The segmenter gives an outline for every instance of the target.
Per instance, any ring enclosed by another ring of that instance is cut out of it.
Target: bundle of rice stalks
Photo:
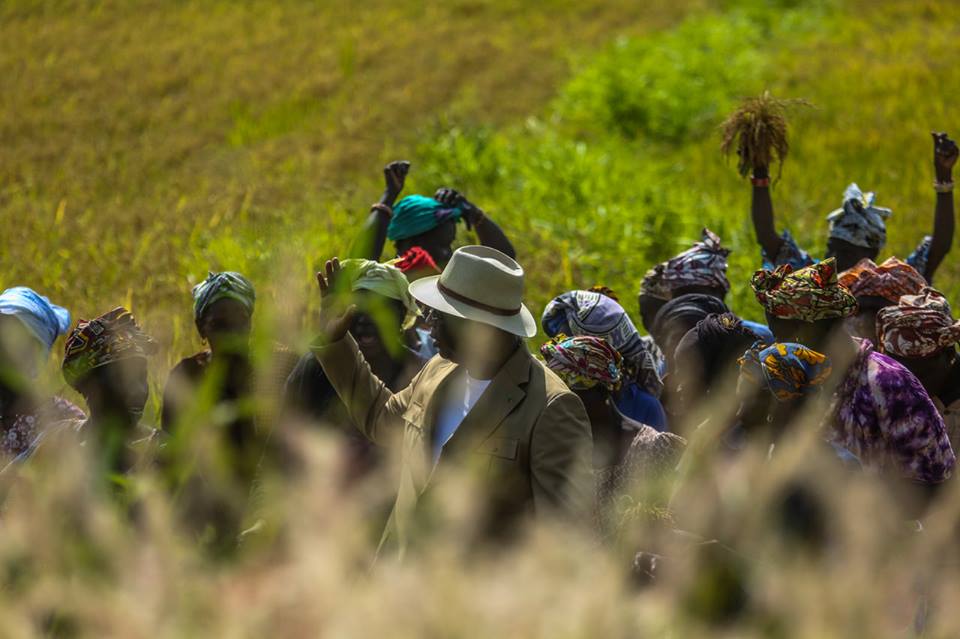
[[[722,139],[721,148],[723,153],[728,156],[735,151],[738,156],[738,170],[741,176],[748,177],[752,172],[754,167],[760,165],[769,167],[775,160],[778,165],[778,174],[789,151],[789,145],[787,131],[788,125],[786,114],[790,107],[798,105],[809,106],[810,102],[800,99],[776,99],[767,90],[759,96],[745,99],[721,126]]]

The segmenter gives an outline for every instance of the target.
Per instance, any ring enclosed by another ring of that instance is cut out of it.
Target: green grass
[[[390,3],[373,0],[362,5],[287,2],[77,3],[8,2],[0,7],[0,215],[5,228],[0,285],[30,284],[85,317],[123,303],[131,306],[166,348],[155,364],[158,381],[172,361],[198,347],[190,316],[189,288],[210,269],[243,269],[259,284],[264,331],[278,330],[292,341],[309,333],[316,302],[311,273],[321,259],[344,250],[380,189],[379,167],[391,158],[412,159],[411,188],[429,192],[442,184],[462,188],[508,230],[530,275],[534,309],[565,288],[605,282],[630,301],[647,266],[687,246],[707,223],[736,251],[731,258],[732,304],[742,315],[758,316],[745,282],[758,261],[748,217],[748,188],[719,154],[716,126],[737,98],[768,88],[782,97],[806,97],[818,106],[794,116],[793,151],[774,194],[779,218],[814,255],[822,249],[826,215],[850,180],[879,193],[878,203],[894,208],[888,252],[904,256],[933,222],[929,130],[955,126],[959,8],[952,2],[766,1],[551,2],[534,6],[502,2]],[[947,260],[938,281],[951,294],[958,292],[956,260]]]

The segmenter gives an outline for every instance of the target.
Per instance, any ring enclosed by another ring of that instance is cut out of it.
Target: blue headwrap
[[[241,274],[236,272],[227,271],[218,273],[210,272],[205,281],[197,285],[193,289],[195,320],[199,322],[207,308],[216,301],[223,299],[232,299],[241,303],[249,313],[253,313],[256,296],[254,288],[251,282]]]
[[[461,218],[462,212],[460,208],[453,208],[447,207],[435,199],[420,195],[412,195],[403,198],[395,204],[387,232],[388,239],[392,241],[402,240],[429,232],[447,220],[457,221]]]
[[[831,213],[827,218],[830,225],[830,237],[846,241],[856,246],[878,250],[886,244],[886,220],[892,213],[890,209],[874,206],[875,194],[871,192],[863,193],[856,184],[852,182],[845,191],[842,207]]]
[[[68,310],[59,306],[52,304],[47,297],[38,294],[30,288],[24,287],[16,287],[5,290],[0,296],[0,314],[16,316],[43,345],[48,352],[58,337],[66,332],[70,326],[70,314]]]

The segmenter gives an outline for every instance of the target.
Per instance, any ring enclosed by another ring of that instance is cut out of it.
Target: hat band
[[[488,312],[496,315],[505,316],[514,316],[521,312],[521,307],[511,310],[501,308],[485,304],[458,293],[445,286],[438,280],[437,285],[438,290],[445,295],[474,308]]]

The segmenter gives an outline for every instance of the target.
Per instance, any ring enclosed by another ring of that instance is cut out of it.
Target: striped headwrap
[[[205,280],[193,288],[194,308],[195,321],[199,322],[208,308],[217,301],[223,299],[232,299],[242,304],[252,316],[256,298],[254,287],[248,279],[238,272],[226,271],[224,272],[210,272]]]

